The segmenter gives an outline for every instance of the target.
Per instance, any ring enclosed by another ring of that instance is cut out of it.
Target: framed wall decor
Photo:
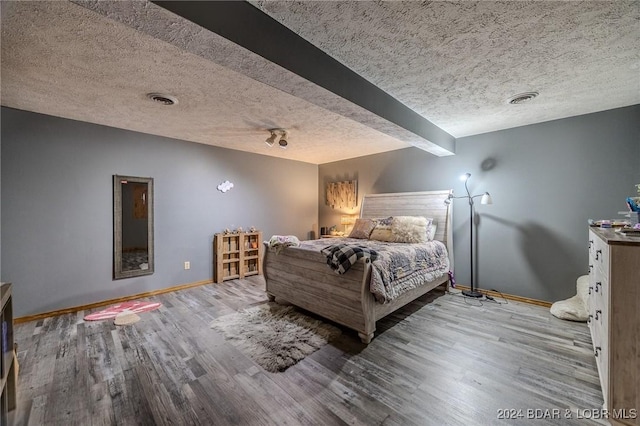
[[[352,181],[333,182],[327,183],[326,196],[326,204],[334,208],[343,208],[354,209],[357,205],[357,180],[350,180]]]

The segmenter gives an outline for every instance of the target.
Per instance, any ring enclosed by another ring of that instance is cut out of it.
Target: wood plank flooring
[[[379,322],[375,338],[369,346],[362,345],[354,332],[345,329],[341,337],[282,373],[267,373],[208,326],[213,319],[266,300],[262,276],[197,287],[147,298],[164,304],[160,309],[142,314],[140,323],[117,328],[112,321],[83,322],[85,311],[17,325],[15,331],[20,366],[18,405],[13,417],[15,425],[466,425],[529,424],[531,417],[558,417],[537,420],[535,424],[598,424],[594,421],[575,418],[589,410],[602,408],[602,397],[587,325],[562,321],[551,316],[546,308],[513,302],[501,304],[472,300],[437,289]]]

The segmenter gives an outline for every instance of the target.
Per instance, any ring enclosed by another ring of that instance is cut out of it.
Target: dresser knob
[[[593,243],[593,240],[589,240],[589,244],[588,248],[590,249]]]
[[[596,255],[595,259],[598,260],[599,260],[599,256],[602,252],[602,250],[596,250]]]
[[[595,347],[595,349],[594,353],[595,357],[598,357],[600,352],[601,352],[601,348],[602,347],[599,346]]]
[[[601,288],[602,283],[601,285],[601,282],[596,282],[595,285],[595,292],[598,293],[599,291],[599,285]]]
[[[603,314],[602,313],[602,311],[600,310],[596,310],[595,315],[595,320],[599,320],[599,315]]]
[[[592,293],[593,287],[591,286],[590,285],[588,294],[591,295]]]
[[[593,316],[593,315],[590,314],[588,318],[588,321],[586,321],[590,324],[592,320]]]
[[[593,267],[593,265],[589,265],[589,272],[590,274]]]

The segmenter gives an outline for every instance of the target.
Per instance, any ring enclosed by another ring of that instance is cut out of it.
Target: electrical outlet
[[[189,261],[185,261],[184,264],[184,268],[185,270],[189,270],[190,268],[190,263]]]

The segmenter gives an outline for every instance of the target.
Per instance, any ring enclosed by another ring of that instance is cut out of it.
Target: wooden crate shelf
[[[1,328],[0,349],[0,425],[10,424],[10,412],[16,408],[16,388],[17,382],[14,358],[13,327],[12,300],[12,288],[10,283],[0,283],[0,295],[1,303],[0,324]]]
[[[262,234],[259,230],[255,232],[242,232],[230,234],[219,233],[214,235],[214,282],[219,283],[228,280],[242,278],[246,276],[257,275],[262,275]]]

